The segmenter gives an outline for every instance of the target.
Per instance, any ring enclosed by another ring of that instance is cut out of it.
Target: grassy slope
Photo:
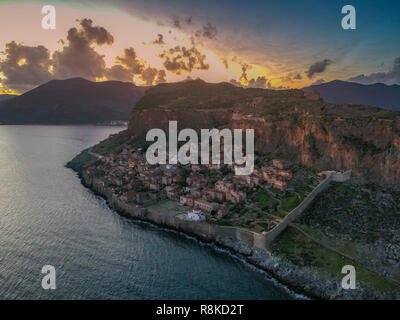
[[[397,284],[366,269],[352,260],[338,254],[314,242],[306,237],[293,227],[288,227],[278,238],[272,245],[271,251],[283,259],[291,262],[300,267],[305,266],[317,272],[324,277],[335,279],[340,279],[344,276],[341,272],[343,265],[353,265],[356,270],[357,281],[359,280],[368,283],[377,290],[383,292],[388,292],[392,290],[400,293],[400,288]]]
[[[112,135],[104,140],[100,142],[96,145],[92,147],[92,151],[100,154],[105,156],[115,152],[119,151],[122,145],[128,141],[127,131],[126,130],[119,133]],[[97,158],[87,153],[88,149],[86,149],[76,156],[69,162],[68,162],[66,166],[78,172],[80,172],[97,161]]]

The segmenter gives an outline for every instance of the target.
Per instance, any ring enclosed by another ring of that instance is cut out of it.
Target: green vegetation
[[[286,214],[282,212],[279,210],[280,211],[276,211],[272,212],[272,215],[282,218],[283,218],[287,215]]]
[[[87,150],[85,150],[73,158],[70,162],[67,163],[67,167],[79,172],[91,165],[95,163],[97,160],[97,158],[87,153]]]
[[[341,136],[340,138],[340,142],[345,145],[349,146],[353,148],[358,152],[359,152],[361,156],[370,155],[372,156],[382,152],[383,150],[375,145],[375,144],[369,141],[366,141],[361,138],[357,137],[353,135],[348,135],[350,136]]]
[[[129,136],[126,130],[119,133],[112,135],[106,139],[102,141],[93,147],[93,152],[98,153],[105,156],[109,155],[111,153],[120,151],[121,146],[129,140]]]
[[[317,140],[314,135],[313,133],[310,133],[305,136],[305,142],[308,143],[310,151],[313,156],[313,157],[318,159],[322,157],[322,155],[319,151],[317,145]]]
[[[146,94],[136,105],[136,110],[150,109],[159,107],[160,106],[167,106],[170,108],[192,108],[199,105],[203,108],[218,109],[222,109],[232,107],[234,101],[240,97],[245,92],[243,88],[239,88],[227,83],[212,84],[199,80],[190,81],[177,83],[163,84],[157,86],[149,89]]]
[[[280,195],[284,195],[285,192],[281,190],[274,187],[270,187],[270,191],[271,191],[275,194]]]
[[[399,285],[388,279],[366,269],[354,261],[347,258],[320,245],[308,238],[293,227],[288,227],[278,238],[272,245],[271,251],[283,259],[291,262],[299,266],[306,266],[316,271],[322,276],[326,275],[330,278],[342,278],[341,270],[344,265],[349,264],[355,266],[357,273],[357,279],[370,284],[376,289],[380,291],[400,290]]]
[[[268,231],[268,225],[269,227],[268,223],[262,222],[258,222],[260,223],[256,223],[263,228],[267,231]]]
[[[300,204],[302,200],[297,197],[289,197],[284,199],[283,198],[281,205],[281,209],[287,212],[289,212],[291,211],[295,208]]]
[[[256,202],[258,207],[263,209],[277,206],[279,202],[274,198],[270,195],[269,195],[267,191],[263,189],[260,189],[257,194],[257,202]]]

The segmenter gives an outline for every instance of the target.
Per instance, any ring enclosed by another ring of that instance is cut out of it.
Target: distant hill
[[[112,120],[128,120],[132,109],[148,87],[138,87],[130,83],[116,81],[96,82],[89,81],[81,78],[73,78],[65,80],[53,80],[46,83],[21,95],[6,100],[0,103],[0,123],[7,124],[72,124],[93,123]]]
[[[308,92],[314,90],[316,90],[325,101],[330,103],[341,104],[349,103],[350,104],[359,104],[379,107],[393,110],[400,111],[400,85],[390,85],[390,86],[380,83],[368,85],[336,80],[330,82],[303,88],[303,91]]]

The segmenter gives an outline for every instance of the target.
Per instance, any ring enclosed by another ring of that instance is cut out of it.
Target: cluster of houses
[[[191,207],[190,216],[193,220],[204,220],[203,213],[215,215],[220,219],[229,211],[230,205],[246,200],[248,189],[266,183],[271,186],[279,189],[283,191],[294,174],[288,169],[290,164],[286,160],[274,159],[271,166],[264,166],[260,168],[255,168],[251,175],[242,176],[228,175],[216,182],[211,187],[207,182],[207,177],[196,174],[192,171],[191,175],[186,179],[188,187],[186,188],[189,192],[180,196],[180,204]],[[194,189],[189,188],[194,186]],[[201,214],[198,214],[199,210]]]
[[[128,146],[119,153],[103,157],[97,165],[88,169],[90,174],[100,176],[105,186],[112,188],[113,192],[119,195],[121,200],[138,205],[147,205],[166,198],[179,202],[183,205],[190,207],[187,217],[191,220],[205,220],[206,216],[212,216],[216,218],[222,218],[234,204],[246,200],[248,193],[252,191],[254,187],[264,184],[283,190],[292,177],[292,173],[289,169],[289,163],[283,160],[274,159],[271,165],[259,167],[255,167],[253,173],[247,176],[235,176],[233,169],[224,172],[230,172],[215,182],[215,172],[220,170],[220,166],[215,164],[205,165],[190,164],[186,165],[151,165],[146,161],[144,151]],[[230,165],[232,169],[234,165]]]

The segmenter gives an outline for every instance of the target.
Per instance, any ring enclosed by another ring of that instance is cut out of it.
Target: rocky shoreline
[[[114,210],[121,215],[128,218],[144,221],[167,229],[174,230],[193,237],[203,242],[216,244],[216,246],[227,250],[241,259],[260,270],[265,271],[280,283],[287,287],[295,293],[300,294],[313,299],[392,299],[396,297],[388,297],[376,292],[369,284],[357,282],[357,289],[353,290],[345,290],[341,288],[341,278],[333,279],[318,273],[306,267],[300,267],[276,257],[266,248],[258,248],[251,245],[251,241],[235,239],[232,235],[232,231],[227,235],[220,235],[212,228],[219,227],[203,222],[176,221],[179,219],[157,212],[153,212],[143,208],[137,208],[124,203],[114,196],[112,192],[106,188],[102,188],[101,182],[87,176],[69,164],[66,166],[77,172],[82,184],[98,195],[105,199],[110,208]],[[240,228],[236,228],[235,233]],[[213,232],[206,231],[212,229]]]

